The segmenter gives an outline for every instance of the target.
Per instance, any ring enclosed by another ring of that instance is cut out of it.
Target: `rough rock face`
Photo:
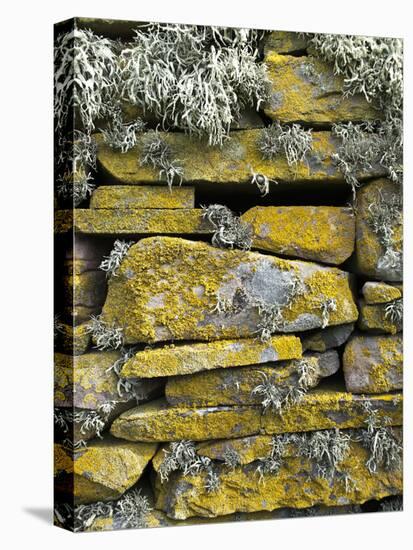
[[[185,345],[172,345],[159,348],[138,351],[135,356],[126,362],[122,369],[121,374],[122,378],[139,377],[148,378],[179,375],[186,375],[200,371],[221,368],[226,368],[272,362],[298,358],[302,355],[300,339],[294,336],[274,336],[267,342],[263,343],[256,339],[227,340],[204,343],[196,343]]]
[[[396,286],[391,285],[381,282],[366,282],[362,288],[362,292],[365,302],[370,305],[375,304],[380,304],[389,302],[398,299],[402,298],[402,290]]]
[[[206,140],[195,140],[183,133],[160,133],[160,138],[169,144],[184,170],[184,183],[209,184],[221,187],[225,184],[243,184],[251,182],[252,172],[264,174],[269,178],[281,182],[288,182],[289,186],[302,183],[316,183],[323,187],[328,183],[344,184],[343,174],[332,163],[331,156],[336,150],[338,141],[328,132],[313,132],[313,149],[307,156],[306,161],[300,162],[295,166],[289,166],[283,154],[273,160],[263,160],[257,144],[260,133],[259,129],[237,131],[230,134],[230,139],[224,142],[223,147],[208,147]],[[94,137],[99,145],[98,156],[99,165],[110,180],[123,184],[166,184],[166,179],[151,167],[141,166],[137,159],[142,158],[142,141],[138,137],[138,144],[126,153],[121,155],[106,145],[100,134]],[[383,176],[384,171],[374,168],[369,175]],[[198,154],[202,149],[202,155]]]
[[[380,117],[380,112],[360,94],[343,98],[343,77],[334,74],[332,65],[310,56],[297,57],[278,54],[268,50],[264,60],[267,66],[272,88],[272,93],[270,99],[264,109],[265,113],[271,118],[283,122],[332,123],[351,120],[355,121],[368,120],[374,120]]]
[[[364,336],[358,335],[351,338],[346,346],[343,357],[343,367],[346,387],[349,392],[358,393],[373,393],[386,392],[403,389],[403,353],[402,349],[403,343],[401,335],[393,336]]]
[[[143,209],[76,209],[74,214],[66,210],[62,210],[56,213],[55,222],[55,233],[64,233],[73,229],[77,232],[87,235],[99,234],[106,235],[114,234],[123,235],[150,235],[161,234],[172,235],[176,234],[189,235],[199,235],[212,234],[212,226],[203,218],[201,209],[157,209],[153,208]],[[98,274],[104,277],[104,273],[98,272]]]
[[[222,406],[195,408],[179,407],[170,407],[165,400],[161,399],[131,409],[119,416],[112,424],[111,433],[116,437],[134,441],[160,442],[187,439],[198,441],[213,439],[237,438],[260,433],[272,434],[334,428],[364,427],[367,416],[364,403],[368,402],[383,415],[388,416],[393,425],[400,425],[402,412],[402,396],[397,394],[383,394],[372,397],[355,395],[332,388],[321,388],[310,391],[298,404],[285,410],[282,416],[270,410],[263,415],[260,406]]]
[[[401,317],[398,317],[394,319],[389,315],[385,304],[366,304],[364,300],[360,300],[359,304],[360,316],[358,322],[358,326],[360,330],[375,333],[386,333],[395,334],[403,329],[403,321]]]
[[[396,204],[401,200],[399,186],[386,179],[372,181],[357,191],[356,240],[356,262],[358,271],[362,274],[375,279],[387,281],[402,281],[402,251],[403,243],[401,213],[401,206]],[[383,245],[384,230],[392,235],[388,246]],[[374,229],[375,221],[379,226],[378,231]]]
[[[168,379],[165,389],[166,398],[171,405],[192,407],[226,405],[257,405],[261,403],[262,397],[253,393],[254,389],[263,382],[263,378],[267,377],[279,387],[299,387],[300,373],[299,367],[302,360],[296,360],[277,363],[229,369],[219,369],[212,372],[205,371],[192,375],[172,377]],[[322,378],[332,375],[340,368],[340,362],[337,352],[333,350],[324,354],[317,354],[307,355],[303,358],[307,367],[311,368],[311,376],[308,382],[308,387],[315,387]]]
[[[272,53],[285,54],[289,54],[304,51],[307,47],[307,41],[298,32],[278,31],[273,31],[266,36],[264,42],[264,54],[268,55]]]
[[[86,449],[75,452],[72,459],[71,452],[66,450],[62,445],[55,444],[55,481],[57,488],[65,492],[73,491],[75,503],[81,504],[99,501],[105,501],[118,498],[138,481],[146,466],[157,450],[157,444],[129,443],[109,438],[104,441],[90,443]]]
[[[339,471],[347,474],[354,482],[347,487],[343,480],[337,476],[331,481],[316,476],[312,462],[307,458],[300,456],[286,457],[276,475],[267,475],[264,482],[259,484],[255,464],[238,467],[232,470],[223,465],[216,466],[215,470],[219,477],[220,483],[218,490],[214,492],[207,492],[205,488],[206,473],[191,477],[180,474],[174,474],[169,481],[162,484],[158,476],[155,484],[156,507],[161,509],[170,517],[176,519],[185,519],[192,516],[212,517],[239,512],[251,512],[259,510],[272,510],[284,507],[302,508],[317,505],[343,505],[361,503],[373,498],[380,498],[401,493],[402,487],[402,475],[400,470],[388,471],[381,469],[375,474],[370,473],[366,466],[368,455],[365,449],[359,444],[352,442],[349,455],[340,463]]]
[[[354,324],[350,323],[347,324],[330,327],[324,329],[311,332],[308,334],[303,335],[302,340],[303,351],[312,351],[323,352],[331,348],[339,347],[347,341],[354,329]]]
[[[304,331],[327,325],[336,325],[355,321],[359,315],[350,288],[350,274],[335,268],[321,267],[316,264],[285,260],[256,253],[218,249],[202,242],[194,242],[176,238],[158,237],[140,241],[130,249],[118,271],[117,277],[110,280],[107,298],[102,312],[103,320],[123,328],[126,343],[192,339],[204,340],[255,336],[260,332],[264,319],[257,306],[281,308],[282,321],[277,324],[278,330],[284,332]],[[225,312],[219,311],[220,304],[224,304]]]
[[[105,209],[187,209],[194,208],[195,195],[193,187],[175,187],[171,190],[157,186],[100,186],[93,192],[90,203],[90,208]]]
[[[242,217],[243,221],[247,222],[252,226],[253,234],[253,248],[284,255],[337,265],[342,263],[349,258],[354,249],[355,227],[354,215],[350,209],[339,207],[315,207],[309,206],[277,207],[273,206],[265,207],[257,206],[247,211]]]

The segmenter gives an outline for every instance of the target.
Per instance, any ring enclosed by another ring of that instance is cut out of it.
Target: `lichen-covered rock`
[[[371,393],[388,392],[403,389],[403,343],[402,336],[365,336],[358,335],[352,337],[347,344],[343,356],[343,368],[346,386],[347,390],[354,393]]]
[[[262,313],[265,308],[269,315],[275,306],[283,316],[271,330],[281,332],[292,332],[352,322],[358,318],[358,310],[353,300],[349,274],[336,268],[324,267],[307,262],[286,260],[257,253],[219,249],[205,243],[189,241],[179,238],[156,237],[141,240],[130,248],[115,277],[110,279],[108,292],[102,315],[104,321],[123,328],[126,343],[197,339],[202,340],[248,337],[257,335],[269,321]]]
[[[385,281],[402,281],[402,251],[403,245],[401,199],[401,191],[400,186],[386,179],[380,179],[367,184],[357,191],[356,236],[356,266],[359,273],[366,276]]]
[[[242,220],[250,224],[253,232],[253,240],[252,247],[270,252],[337,265],[343,263],[352,253],[354,249],[355,227],[355,219],[351,209],[341,207],[315,206],[271,206],[265,207],[255,206],[242,215]]]
[[[204,343],[195,343],[183,345],[169,345],[159,348],[141,350],[133,357],[126,362],[121,371],[122,378],[139,377],[148,378],[179,375],[185,375],[205,370],[259,364],[290,359],[300,358],[302,354],[300,339],[294,336],[280,336],[272,336],[269,341],[264,343],[256,339],[227,340]]]
[[[299,509],[319,505],[344,505],[362,503],[370,499],[378,499],[388,496],[398,494],[402,491],[402,472],[398,470],[387,471],[383,469],[374,474],[370,473],[366,465],[369,453],[358,443],[352,442],[350,451],[346,457],[339,465],[338,470],[348,476],[353,482],[347,485],[338,475],[332,481],[317,477],[312,461],[302,456],[287,456],[276,475],[267,475],[264,482],[259,484],[255,464],[238,467],[232,470],[223,465],[215,465],[215,471],[219,478],[219,486],[216,491],[209,492],[205,489],[206,473],[195,476],[185,476],[181,473],[174,474],[168,482],[162,483],[158,475],[155,486],[156,508],[163,510],[170,518],[183,519],[194,516],[214,517],[239,512],[251,512],[263,510],[272,510],[284,507]]]
[[[91,342],[91,335],[88,329],[88,324],[85,323],[75,326],[59,322],[59,327],[56,336],[55,345],[58,350],[71,355],[80,355],[85,353],[89,347]]]
[[[343,76],[335,75],[332,65],[313,57],[300,57],[281,55],[268,50],[264,58],[271,83],[272,91],[269,101],[264,107],[264,111],[270,118],[284,122],[299,122],[328,124],[351,120],[356,121],[374,120],[380,117],[380,112],[360,94],[344,97],[343,92]]]
[[[97,441],[89,444],[87,448],[77,451],[73,455],[60,444],[55,444],[55,465],[54,472],[56,490],[66,493],[73,492],[75,504],[81,504],[99,501],[106,501],[118,498],[138,481],[146,466],[156,452],[157,445],[144,443],[129,443],[108,438],[104,441]]]
[[[74,323],[81,324],[89,320],[91,316],[99,313],[105,299],[106,291],[106,279],[104,271],[88,271],[78,274],[65,276],[63,279],[64,289],[64,301],[65,305],[64,312],[67,316],[72,316]]]
[[[362,288],[362,293],[366,304],[372,305],[373,304],[381,304],[389,302],[398,299],[402,298],[402,290],[394,285],[390,285],[386,283],[382,282],[373,282],[369,281],[364,284]]]
[[[173,187],[171,190],[166,187],[154,186],[100,186],[93,192],[90,203],[90,208],[105,209],[189,209],[194,208],[195,193],[193,187]]]
[[[253,390],[263,382],[263,377],[267,377],[279,387],[299,387],[301,373],[300,369],[301,359],[270,364],[200,372],[194,375],[180,376],[168,378],[164,393],[169,403],[174,406],[187,406],[192,407],[226,405],[259,405],[262,400],[261,396],[253,393]],[[322,378],[334,374],[341,367],[337,351],[332,350],[323,354],[306,355],[303,359],[307,369],[311,369],[311,374],[306,382],[308,388],[316,386]]]
[[[301,33],[285,31],[273,31],[267,35],[264,40],[264,54],[267,55],[271,53],[286,54],[290,54],[304,51],[307,47],[307,42]]]
[[[330,132],[313,132],[313,150],[306,155],[306,160],[290,167],[283,154],[272,160],[263,159],[257,145],[261,129],[233,131],[221,148],[208,146],[207,138],[199,140],[183,133],[159,133],[160,137],[171,146],[174,155],[179,161],[184,170],[184,182],[202,186],[232,184],[238,186],[251,183],[252,172],[264,174],[269,178],[281,183],[288,183],[288,186],[305,183],[318,184],[323,187],[330,183],[346,185],[342,174],[333,163],[331,156],[337,149],[339,142]],[[151,167],[141,165],[143,137],[138,137],[138,144],[124,155],[105,144],[101,135],[95,135],[99,147],[98,154],[98,162],[105,176],[111,183],[132,184],[166,184],[165,176]],[[385,171],[375,169],[370,172],[370,177],[383,175]],[[367,175],[359,174],[362,178]]]
[[[303,349],[303,351],[311,351],[324,352],[331,348],[339,347],[347,341],[354,329],[354,324],[352,323],[329,327],[316,331],[312,331],[301,338]]]
[[[363,427],[368,416],[364,405],[368,402],[379,411],[379,415],[389,417],[391,425],[400,425],[402,412],[402,396],[398,394],[387,394],[372,396],[357,396],[328,386],[310,391],[299,403],[284,410],[282,416],[270,410],[263,415],[260,406],[222,406],[195,408],[169,406],[165,400],[161,399],[139,406],[120,415],[112,424],[111,433],[116,437],[134,441],[161,442],[188,439],[195,441],[237,438],[260,433],[270,434],[325,429],[337,427],[342,428]]]
[[[358,322],[359,329],[363,331],[375,333],[384,333],[395,334],[403,329],[403,321],[401,315],[394,318],[390,316],[386,304],[366,304],[362,298],[359,303],[360,316]]]
[[[212,234],[213,229],[209,222],[203,218],[203,211],[199,209],[157,209],[153,208],[143,209],[110,209],[93,208],[89,209],[75,209],[72,216],[66,215],[69,211],[63,210],[56,213],[55,220],[55,232],[64,233],[73,229],[77,232],[87,235],[100,234],[133,235],[179,234],[186,235],[197,235]]]

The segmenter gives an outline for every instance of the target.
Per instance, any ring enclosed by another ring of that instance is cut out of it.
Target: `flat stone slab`
[[[278,387],[299,386],[300,373],[299,368],[301,360],[293,360],[261,365],[206,371],[191,375],[168,378],[165,390],[167,401],[174,406],[187,406],[192,407],[226,405],[260,405],[262,399],[259,395],[253,394],[253,390],[263,382],[263,377],[267,377]],[[313,369],[308,385],[309,388],[317,386],[321,379],[337,372],[340,367],[340,361],[336,351],[332,350],[323,354],[306,355],[303,359],[309,367]]]
[[[207,243],[190,241],[179,238],[157,237],[141,240],[131,248],[117,271],[117,276],[110,279],[107,297],[102,312],[102,320],[123,328],[126,343],[145,342],[159,342],[167,340],[206,340],[239,338],[258,336],[263,322],[263,314],[257,304],[269,308],[276,306],[280,308],[282,319],[275,332],[294,332],[353,322],[358,318],[358,311],[353,299],[349,274],[338,269],[307,262],[287,260],[257,253],[215,248]],[[334,303],[326,318],[323,313],[323,304]],[[219,301],[225,304],[224,312],[217,306]]]
[[[264,113],[272,119],[284,122],[303,122],[311,124],[330,124],[345,121],[356,121],[375,120],[381,116],[380,112],[360,94],[344,97],[343,92],[343,77],[334,74],[333,65],[311,56],[296,57],[296,56],[281,55],[268,50],[264,60],[271,83],[272,91],[269,101],[264,106]]]
[[[354,330],[354,324],[352,323],[329,327],[319,330],[313,331],[305,335],[301,338],[303,349],[303,351],[311,351],[324,352],[331,348],[335,348],[340,346],[346,342]]]
[[[67,451],[61,444],[55,444],[55,486],[58,492],[71,493],[74,497],[75,504],[83,504],[100,501],[106,501],[118,498],[138,481],[146,466],[157,450],[157,444],[137,443],[130,443],[109,438],[104,441],[97,441],[89,444],[87,448],[74,453]]]
[[[377,499],[402,493],[402,474],[401,470],[387,471],[381,469],[375,474],[370,473],[366,465],[368,453],[359,443],[351,442],[350,451],[344,460],[340,462],[337,469],[351,478],[352,482],[348,486],[337,476],[331,481],[316,476],[313,462],[304,456],[286,457],[276,475],[268,475],[263,483],[259,483],[259,478],[256,472],[256,464],[241,466],[232,470],[224,465],[216,465],[214,469],[219,478],[219,488],[212,493],[205,490],[206,473],[193,476],[185,476],[181,473],[173,475],[168,482],[162,483],[157,475],[155,486],[156,508],[163,510],[172,519],[184,519],[194,516],[214,517],[239,512],[268,511],[285,507],[300,509],[318,505],[345,505],[362,503],[371,499]]]
[[[99,186],[93,193],[90,202],[90,208],[103,209],[189,209],[194,208],[195,200],[195,192],[194,187],[174,187],[170,189],[166,187],[156,186]]]
[[[59,210],[55,212],[55,233],[64,233],[73,229],[77,232],[85,234],[148,235],[164,234],[169,235],[205,235],[212,234],[213,230],[208,221],[203,218],[203,209],[197,209],[105,209],[89,208],[91,209]]]
[[[311,391],[296,405],[285,410],[282,416],[271,411],[263,415],[260,406],[225,406],[194,408],[182,407],[170,407],[164,399],[156,400],[129,410],[119,416],[112,424],[111,433],[116,437],[133,441],[156,442],[177,441],[183,439],[198,441],[217,439],[231,439],[262,433],[271,434],[335,428],[345,428],[364,427],[367,417],[365,405],[368,401],[374,409],[378,409],[379,415],[389,417],[391,425],[402,425],[402,394],[383,394],[372,396],[353,395],[333,387],[324,386]]]
[[[366,304],[362,298],[359,303],[360,316],[358,322],[358,328],[364,332],[379,333],[384,333],[395,334],[403,330],[403,319],[392,319],[386,312],[386,304]]]
[[[135,356],[126,362],[122,369],[121,374],[122,378],[138,377],[149,378],[179,375],[185,375],[205,370],[229,368],[246,365],[260,364],[297,358],[302,356],[300,339],[294,336],[280,336],[272,336],[269,341],[264,343],[256,339],[227,340],[204,343],[196,343],[185,345],[171,345],[160,348],[148,349],[137,352]]]
[[[252,247],[257,249],[314,261],[337,265],[342,263],[351,256],[354,249],[355,229],[355,217],[350,208],[319,206],[272,206],[264,207],[256,206],[242,215],[241,219],[251,225],[253,234],[253,240]]]
[[[287,182],[291,185],[306,183],[317,183],[324,187],[330,183],[346,185],[342,174],[332,162],[331,155],[336,152],[339,141],[329,132],[313,132],[313,149],[307,156],[306,161],[300,162],[295,166],[289,166],[284,155],[280,154],[276,159],[268,160],[263,159],[257,145],[261,130],[257,129],[231,131],[230,139],[226,140],[222,148],[208,146],[207,139],[196,140],[184,133],[159,132],[160,138],[170,145],[175,158],[179,159],[184,172],[184,183],[200,185],[209,184],[221,187],[225,184],[244,185],[251,182],[252,172],[264,174],[269,178],[278,182]],[[98,163],[105,177],[110,178],[111,183],[130,184],[157,184],[166,185],[166,179],[159,171],[148,166],[141,166],[143,136],[138,136],[137,145],[124,154],[114,150],[105,144],[101,135],[96,133],[95,138],[98,144]],[[370,176],[379,176],[384,174],[383,168],[371,170]],[[368,174],[360,174],[360,178],[365,178]]]
[[[374,217],[375,205],[390,203],[400,194],[400,186],[386,179],[380,179],[368,183],[357,191],[356,238],[356,267],[359,273],[365,276],[382,281],[401,281],[403,276],[402,269],[403,237],[403,231],[402,224],[394,221],[389,221],[387,231],[392,232],[392,251],[400,256],[386,255],[386,251],[380,241],[380,236],[372,230],[372,222]]]
[[[381,304],[389,302],[401,298],[403,293],[401,288],[382,282],[376,282],[368,281],[363,285],[362,289],[362,293],[366,304],[372,305],[375,304]]]
[[[401,390],[403,386],[403,342],[402,335],[390,336],[366,336],[358,335],[352,337],[346,345],[343,357],[343,369],[347,390],[356,393],[377,393]]]

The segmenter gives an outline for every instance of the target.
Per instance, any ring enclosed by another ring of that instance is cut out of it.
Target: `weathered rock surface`
[[[343,356],[343,368],[346,386],[347,390],[354,393],[373,393],[386,392],[403,389],[403,343],[402,336],[364,336],[358,335],[351,338],[347,344]]]
[[[300,162],[295,166],[289,166],[284,154],[272,160],[264,160],[257,146],[260,129],[231,132],[229,140],[225,141],[222,148],[208,146],[206,140],[195,140],[185,133],[159,133],[160,137],[171,146],[175,157],[180,160],[180,164],[184,170],[184,182],[204,185],[243,184],[250,183],[253,170],[281,183],[286,182],[290,185],[305,183],[317,183],[324,187],[330,183],[345,184],[342,173],[333,164],[331,156],[336,150],[338,142],[329,132],[313,132],[313,149],[307,156],[306,161]],[[159,176],[159,171],[147,166],[141,166],[139,161],[142,157],[142,138],[138,138],[138,144],[123,155],[104,144],[101,134],[94,136],[99,145],[98,162],[105,177],[122,184],[167,184],[163,175]],[[369,177],[384,175],[383,169],[373,169]],[[362,178],[367,175],[359,174]]]
[[[99,313],[104,302],[106,294],[106,279],[104,271],[95,271],[89,271],[79,274],[65,276],[63,280],[64,286],[64,301],[65,305],[64,312],[67,316],[73,316],[73,323],[80,324],[90,320],[90,316]]]
[[[375,304],[381,304],[389,302],[398,299],[402,298],[402,290],[396,286],[390,285],[383,282],[371,282],[369,281],[364,284],[362,288],[362,293],[366,304],[372,305]]]
[[[347,341],[354,329],[354,324],[352,323],[329,327],[308,333],[301,338],[303,349],[303,351],[311,351],[324,352],[331,348],[339,347]]]
[[[55,215],[55,232],[64,233],[73,229],[77,232],[85,234],[148,235],[164,234],[169,235],[197,235],[212,234],[213,230],[208,221],[204,219],[202,209],[157,209],[153,208],[143,209],[110,209],[93,208],[89,209],[77,209],[72,212],[65,210],[57,211]]]
[[[337,325],[355,321],[359,315],[350,288],[350,275],[343,271],[306,262],[285,260],[257,253],[219,249],[202,242],[194,242],[178,238],[158,237],[142,240],[130,248],[118,271],[117,276],[109,281],[109,288],[102,314],[103,321],[123,327],[126,343],[192,339],[205,340],[256,336],[263,322],[257,303],[267,308],[276,306],[281,308],[282,320],[277,326],[282,333],[308,330],[326,325]],[[216,307],[218,300],[225,302],[225,312]],[[333,304],[326,317],[322,310],[328,303]]]
[[[294,336],[281,336],[274,336],[267,342],[263,343],[256,339],[227,340],[204,343],[196,343],[177,346],[173,345],[138,351],[135,356],[126,362],[122,369],[121,374],[122,378],[137,377],[148,378],[179,375],[185,375],[205,370],[257,364],[263,364],[271,362],[298,358],[302,356],[300,339]]]
[[[91,442],[87,448],[80,451],[76,451],[73,455],[60,444],[55,444],[55,484],[58,491],[63,492],[73,492],[75,503],[79,504],[110,500],[118,498],[138,481],[146,466],[157,450],[157,444],[129,443],[109,438],[104,441]]]
[[[167,401],[174,406],[187,406],[192,407],[226,405],[259,405],[263,399],[259,395],[253,394],[253,390],[259,385],[263,383],[263,378],[268,377],[277,387],[285,387],[290,386],[299,387],[300,374],[299,367],[301,360],[294,360],[270,364],[200,372],[194,375],[180,376],[168,378],[165,390]],[[308,381],[308,387],[315,387],[322,378],[334,374],[341,367],[337,352],[333,350],[322,354],[305,355],[304,359],[308,367],[312,369],[311,376]]]
[[[389,281],[402,281],[402,253],[403,241],[401,215],[398,221],[390,219],[388,215],[380,216],[386,218],[387,232],[392,232],[391,247],[387,249],[381,243],[381,236],[373,230],[374,213],[380,205],[385,206],[397,201],[400,194],[400,186],[386,179],[380,179],[372,182],[359,189],[357,193],[356,238],[356,265],[360,274],[380,280]],[[396,206],[393,210],[397,210]]]
[[[88,324],[84,323],[76,326],[69,325],[59,322],[59,329],[56,336],[56,346],[58,350],[68,354],[76,355],[80,355],[85,353],[89,347],[91,342],[91,334],[87,331]]]
[[[403,322],[402,318],[393,319],[386,310],[386,304],[366,304],[365,301],[361,299],[359,303],[360,316],[358,322],[359,329],[363,331],[375,333],[384,333],[395,334],[403,329]]]
[[[254,464],[239,467],[231,470],[224,466],[215,466],[221,484],[215,492],[207,492],[205,488],[205,474],[190,477],[177,473],[167,482],[162,484],[158,476],[155,484],[156,507],[162,510],[170,517],[176,519],[184,519],[194,516],[214,517],[239,512],[252,512],[260,510],[272,510],[284,507],[289,507],[299,509],[316,505],[342,505],[362,503],[370,499],[377,499],[401,493],[402,487],[402,474],[400,470],[390,471],[380,470],[375,474],[371,474],[365,465],[368,458],[367,451],[359,444],[352,441],[350,452],[340,464],[339,471],[347,474],[354,481],[349,487],[337,476],[331,481],[316,477],[313,463],[307,458],[300,456],[286,458],[276,475],[268,475],[263,483],[259,483]]]
[[[304,51],[307,47],[307,40],[297,32],[281,31],[273,31],[266,36],[264,40],[264,54],[267,55],[274,53],[283,54],[290,54]]]
[[[253,248],[305,259],[337,265],[342,263],[351,256],[354,249],[355,227],[355,217],[349,208],[321,206],[317,207],[309,206],[271,206],[265,207],[255,206],[242,215],[242,220],[250,224],[253,231]]]
[[[264,107],[264,111],[270,118],[284,122],[304,122],[314,124],[330,124],[348,120],[357,121],[375,120],[380,117],[380,112],[360,94],[346,97],[343,96],[343,77],[334,74],[332,65],[314,57],[298,57],[282,55],[267,50],[265,61],[272,88],[272,93],[269,101]]]
[[[194,208],[195,194],[193,187],[173,187],[171,190],[166,187],[152,186],[100,186],[93,192],[90,203],[90,208],[103,209],[189,209]]]
[[[139,406],[120,415],[112,424],[111,433],[116,437],[136,441],[159,442],[187,439],[198,441],[214,439],[228,439],[263,433],[270,434],[325,429],[337,427],[342,428],[363,427],[367,417],[364,403],[369,402],[381,415],[388,416],[392,425],[400,425],[402,413],[402,396],[398,394],[385,394],[373,396],[357,396],[327,385],[310,391],[298,404],[285,409],[282,416],[270,411],[263,415],[260,406],[225,406],[194,408],[168,406],[166,401],[161,399]]]

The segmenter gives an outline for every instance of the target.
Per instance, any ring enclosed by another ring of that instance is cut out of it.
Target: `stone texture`
[[[55,444],[55,486],[59,492],[73,492],[75,503],[80,504],[110,500],[118,498],[138,481],[146,466],[157,450],[157,444],[129,443],[107,438],[106,440],[90,443],[87,448],[80,451],[76,451],[73,455],[60,444]]]
[[[194,208],[195,194],[193,187],[174,187],[170,189],[166,187],[154,186],[100,186],[93,192],[90,203],[90,208],[103,209],[189,209]]]
[[[194,408],[180,407],[168,407],[167,402],[162,399],[131,409],[118,417],[112,424],[111,433],[116,437],[134,441],[161,442],[188,439],[195,441],[237,438],[260,433],[270,434],[325,429],[337,427],[342,428],[363,427],[367,418],[364,406],[367,401],[383,415],[388,416],[392,425],[400,425],[402,412],[402,396],[398,394],[385,394],[372,397],[354,395],[331,386],[323,385],[307,394],[301,402],[285,410],[281,416],[269,410],[264,416],[260,407],[248,406],[225,406]]]
[[[267,35],[264,40],[264,54],[267,55],[275,53],[282,54],[288,54],[301,52],[307,48],[307,43],[304,37],[300,36],[300,33],[296,32],[280,31],[273,31]]]
[[[260,128],[264,127],[264,122],[259,113],[256,109],[252,108],[245,108],[241,113],[239,119],[232,122],[230,128],[231,132],[232,131],[251,129]]]
[[[80,355],[85,353],[89,348],[91,341],[91,335],[87,330],[88,323],[84,323],[76,326],[69,325],[59,322],[60,326],[56,338],[56,347],[58,351],[61,351],[70,355]]]
[[[345,505],[362,503],[371,499],[378,499],[388,496],[398,494],[402,491],[402,472],[398,470],[392,471],[379,470],[376,474],[371,474],[365,464],[368,457],[367,451],[358,443],[352,442],[350,452],[339,466],[339,470],[350,476],[354,484],[346,489],[345,483],[336,477],[333,481],[325,480],[315,476],[313,463],[305,457],[293,456],[286,459],[276,475],[268,475],[263,483],[259,483],[254,464],[239,467],[231,471],[225,466],[215,466],[221,483],[217,491],[209,493],[205,490],[205,473],[195,476],[185,476],[180,473],[175,475],[167,482],[162,484],[158,476],[155,484],[156,508],[163,510],[170,518],[183,519],[194,516],[214,517],[239,512],[250,512],[288,507],[299,509],[317,505]]]
[[[310,332],[301,338],[303,349],[303,351],[311,351],[324,352],[329,349],[339,347],[347,341],[354,329],[354,324],[352,323],[329,327],[319,330]]]
[[[360,330],[373,333],[384,333],[395,334],[403,329],[403,320],[398,320],[392,321],[388,314],[386,316],[386,304],[374,304],[370,305],[365,303],[365,301],[361,299],[359,303],[360,316],[358,322],[358,326]]]
[[[292,336],[274,336],[268,342],[263,343],[256,339],[229,340],[204,343],[195,343],[177,346],[171,345],[160,348],[148,349],[137,352],[135,356],[125,363],[121,372],[122,378],[139,377],[148,378],[179,375],[184,375],[206,370],[256,364],[263,364],[271,362],[297,358],[301,357],[301,343],[298,337]]]
[[[400,192],[400,187],[388,180],[384,179],[380,179],[367,184],[357,191],[356,237],[356,267],[359,273],[365,276],[380,280],[389,281],[402,281],[402,265],[401,258],[393,267],[386,262],[385,249],[381,244],[377,235],[373,230],[369,222],[372,214],[369,208],[372,204],[377,204],[380,200],[390,202],[394,196]],[[401,224],[395,224],[391,227],[394,233],[393,237],[394,251],[402,253],[403,241],[402,228]]]
[[[349,258],[354,249],[355,229],[355,218],[350,208],[322,206],[318,207],[308,206],[271,206],[265,207],[255,206],[242,215],[242,219],[251,225],[253,232],[253,248],[289,256],[337,265],[342,263]]]
[[[390,285],[386,283],[382,282],[373,282],[369,281],[364,284],[362,288],[362,293],[366,304],[372,305],[373,304],[381,304],[389,302],[398,299],[402,298],[402,290],[396,286]]]
[[[282,308],[283,324],[280,330],[290,332],[309,330],[323,326],[322,304],[328,299],[335,300],[336,309],[330,313],[327,325],[335,325],[352,322],[357,319],[358,313],[350,287],[350,275],[344,271],[307,262],[292,261],[250,252],[218,249],[206,243],[190,241],[178,238],[158,237],[141,240],[132,246],[122,263],[115,278],[111,278],[102,316],[104,321],[124,327],[125,343],[194,339],[205,340],[256,336],[262,322],[257,307],[249,305],[242,296],[246,295],[254,301],[270,305],[278,305]],[[218,297],[231,307],[226,313],[219,312],[216,307]],[[301,282],[302,293],[295,293],[290,289]],[[293,297],[288,307],[286,302],[289,292]],[[239,308],[239,300],[244,301]]]
[[[364,336],[358,335],[352,337],[347,344],[343,356],[343,369],[347,390],[356,393],[371,393],[388,392],[403,389],[403,343],[402,336]]]
[[[160,137],[169,144],[184,170],[184,182],[211,187],[217,185],[221,187],[225,184],[250,184],[252,175],[251,168],[257,173],[261,173],[280,183],[287,182],[289,186],[304,183],[318,183],[322,188],[331,183],[346,185],[342,174],[333,164],[331,156],[336,150],[338,142],[329,132],[313,132],[313,151],[307,155],[306,161],[300,162],[295,166],[289,166],[283,154],[272,160],[264,160],[257,146],[260,129],[233,131],[225,142],[222,148],[208,146],[207,140],[195,140],[185,133],[160,133]],[[124,154],[115,151],[104,143],[100,134],[94,136],[99,144],[98,161],[103,174],[111,183],[132,184],[167,184],[164,177],[159,178],[159,171],[147,166],[141,166],[139,160],[142,156],[142,138],[140,137],[136,146]],[[369,175],[384,175],[383,169],[375,169]],[[367,175],[359,174],[363,178]]]
[[[272,93],[268,103],[264,107],[265,114],[274,120],[278,120],[282,122],[303,122],[311,124],[328,124],[351,120],[356,121],[374,120],[380,117],[380,112],[360,94],[347,97],[343,97],[343,77],[334,74],[332,65],[314,57],[299,57],[280,55],[268,50],[264,60],[267,66],[267,72],[271,81]]]
[[[55,232],[64,233],[73,229],[77,232],[85,234],[148,235],[162,234],[171,235],[197,235],[212,234],[212,227],[202,216],[203,211],[198,209],[102,209],[93,208],[89,209],[77,209],[73,211],[74,216],[70,216],[69,211],[63,210],[57,212],[55,218]]]
[[[297,387],[299,383],[299,374],[298,367],[301,360],[295,360],[269,364],[201,372],[193,375],[181,376],[168,378],[165,390],[166,397],[169,403],[174,406],[187,406],[192,407],[226,405],[260,405],[262,397],[253,394],[253,389],[263,382],[263,375],[267,377],[280,387],[292,386]],[[321,379],[337,372],[340,367],[339,357],[336,351],[332,350],[323,354],[314,354],[305,356],[305,361],[315,369],[309,387],[315,387]]]

